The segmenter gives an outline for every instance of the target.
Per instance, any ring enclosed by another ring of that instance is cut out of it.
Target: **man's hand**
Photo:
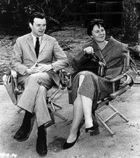
[[[46,72],[52,69],[53,68],[51,64],[48,65],[44,64],[38,64],[38,68],[39,72]]]
[[[35,67],[35,65],[31,67],[31,68],[26,70],[27,75],[28,74],[32,74],[42,72],[46,72],[52,69],[52,65],[50,63],[49,65],[43,64],[37,64]]]
[[[37,73],[39,72],[38,67],[31,67],[31,68],[26,70],[27,75],[28,74],[32,74]]]
[[[85,55],[86,54],[94,54],[94,52],[93,48],[89,46],[89,47],[84,48]]]

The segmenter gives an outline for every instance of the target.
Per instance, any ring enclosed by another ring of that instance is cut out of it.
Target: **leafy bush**
[[[2,22],[1,25],[15,29],[15,30],[26,31],[27,31],[28,25],[28,18],[31,13],[35,11],[40,11],[45,13],[48,18],[48,21],[56,24],[60,24],[60,21],[63,16],[62,16],[68,5],[74,1],[72,0],[32,0],[24,0],[26,1],[20,0],[0,0],[0,21]]]

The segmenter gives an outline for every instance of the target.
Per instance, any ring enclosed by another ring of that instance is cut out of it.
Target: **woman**
[[[127,52],[127,45],[124,44],[116,40],[111,36],[108,42],[106,39],[106,32],[104,26],[103,20],[99,19],[94,19],[89,25],[87,30],[87,34],[91,37],[91,41],[85,46],[82,52],[79,56],[74,59],[78,66],[82,67],[82,69],[78,69],[78,72],[74,78],[72,86],[72,103],[74,104],[73,113],[73,120],[69,136],[63,146],[64,149],[67,149],[73,146],[76,142],[80,134],[80,124],[84,116],[85,122],[85,133],[89,132],[91,133],[95,132],[98,128],[98,123],[95,124],[92,115],[95,112],[97,100],[101,99],[109,95],[112,91],[112,83],[109,82],[110,79],[114,78],[122,73],[124,65],[123,64],[124,60],[122,55]],[[93,70],[89,65],[93,63],[88,59],[94,58],[94,60],[97,60],[104,65],[104,72],[99,76],[96,71],[97,67],[93,67]],[[125,70],[128,75],[130,80],[133,82],[136,76],[136,70],[135,63],[131,62],[129,70]],[[86,70],[86,65],[88,67]]]

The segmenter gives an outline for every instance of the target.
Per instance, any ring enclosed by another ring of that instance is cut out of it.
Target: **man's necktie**
[[[39,49],[40,45],[39,44],[39,37],[37,37],[36,40],[35,50],[37,58],[38,58],[39,53]]]

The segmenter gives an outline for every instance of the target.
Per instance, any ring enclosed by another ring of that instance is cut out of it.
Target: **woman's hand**
[[[92,47],[90,46],[85,48],[84,49],[84,53],[87,54],[94,54],[94,51]]]

